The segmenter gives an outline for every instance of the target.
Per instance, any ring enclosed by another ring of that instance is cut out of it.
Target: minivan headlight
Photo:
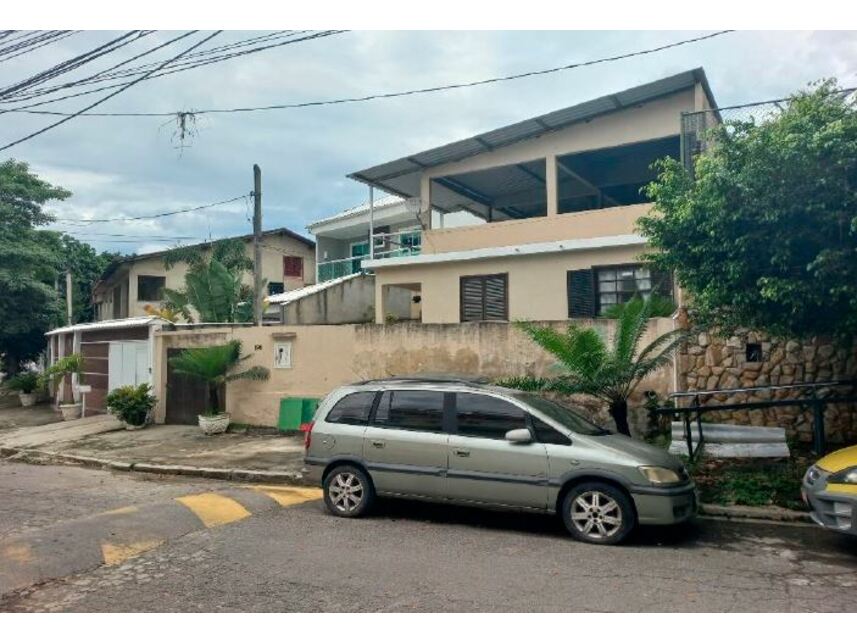
[[[649,482],[655,485],[665,485],[680,483],[681,478],[678,472],[664,467],[652,466],[639,466],[639,471],[647,478]]]
[[[838,472],[832,475],[828,479],[828,483],[836,483],[853,484],[857,485],[857,467],[852,467]]]

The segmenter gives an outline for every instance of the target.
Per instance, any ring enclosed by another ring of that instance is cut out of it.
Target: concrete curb
[[[128,472],[136,472],[163,475],[181,475],[242,482],[277,483],[287,483],[291,485],[308,486],[302,475],[298,472],[206,467],[138,462],[128,462],[53,452],[2,447],[0,451],[0,457],[33,464],[55,464],[74,465]]]
[[[808,512],[792,510],[780,507],[761,507],[737,505],[718,505],[704,503],[700,504],[700,515],[724,518],[731,520],[764,520],[791,523],[809,523],[814,524]]]

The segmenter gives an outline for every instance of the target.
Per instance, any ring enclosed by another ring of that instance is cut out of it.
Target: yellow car
[[[811,509],[811,517],[819,526],[857,536],[857,445],[832,452],[807,469],[802,485],[802,497]]]

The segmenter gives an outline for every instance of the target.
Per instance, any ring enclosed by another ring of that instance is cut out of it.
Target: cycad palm
[[[638,351],[638,345],[646,331],[651,314],[651,302],[636,297],[625,305],[617,319],[615,333],[609,346],[595,328],[570,325],[565,333],[529,322],[516,323],[534,342],[557,358],[562,374],[551,378],[518,377],[502,380],[503,385],[530,391],[551,391],[566,394],[586,394],[603,400],[608,403],[610,413],[621,433],[630,435],[627,413],[627,400],[642,378],[668,363],[672,355],[686,335],[686,331],[678,329],[665,333]]]
[[[208,404],[211,412],[216,414],[220,407],[218,396],[219,387],[228,382],[240,379],[255,380],[268,380],[270,373],[268,369],[260,366],[255,366],[241,372],[235,373],[231,372],[238,364],[249,356],[241,357],[241,342],[234,340],[222,345],[185,349],[177,356],[169,360],[174,372],[207,382],[208,388]]]

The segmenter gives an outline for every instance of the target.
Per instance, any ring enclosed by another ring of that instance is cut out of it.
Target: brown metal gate
[[[208,407],[208,397],[207,384],[203,381],[174,372],[169,359],[181,353],[183,349],[171,348],[167,352],[168,361],[167,372],[166,401],[166,424],[198,424],[197,416],[205,412]],[[225,387],[222,386],[219,395],[222,407],[225,401]]]

